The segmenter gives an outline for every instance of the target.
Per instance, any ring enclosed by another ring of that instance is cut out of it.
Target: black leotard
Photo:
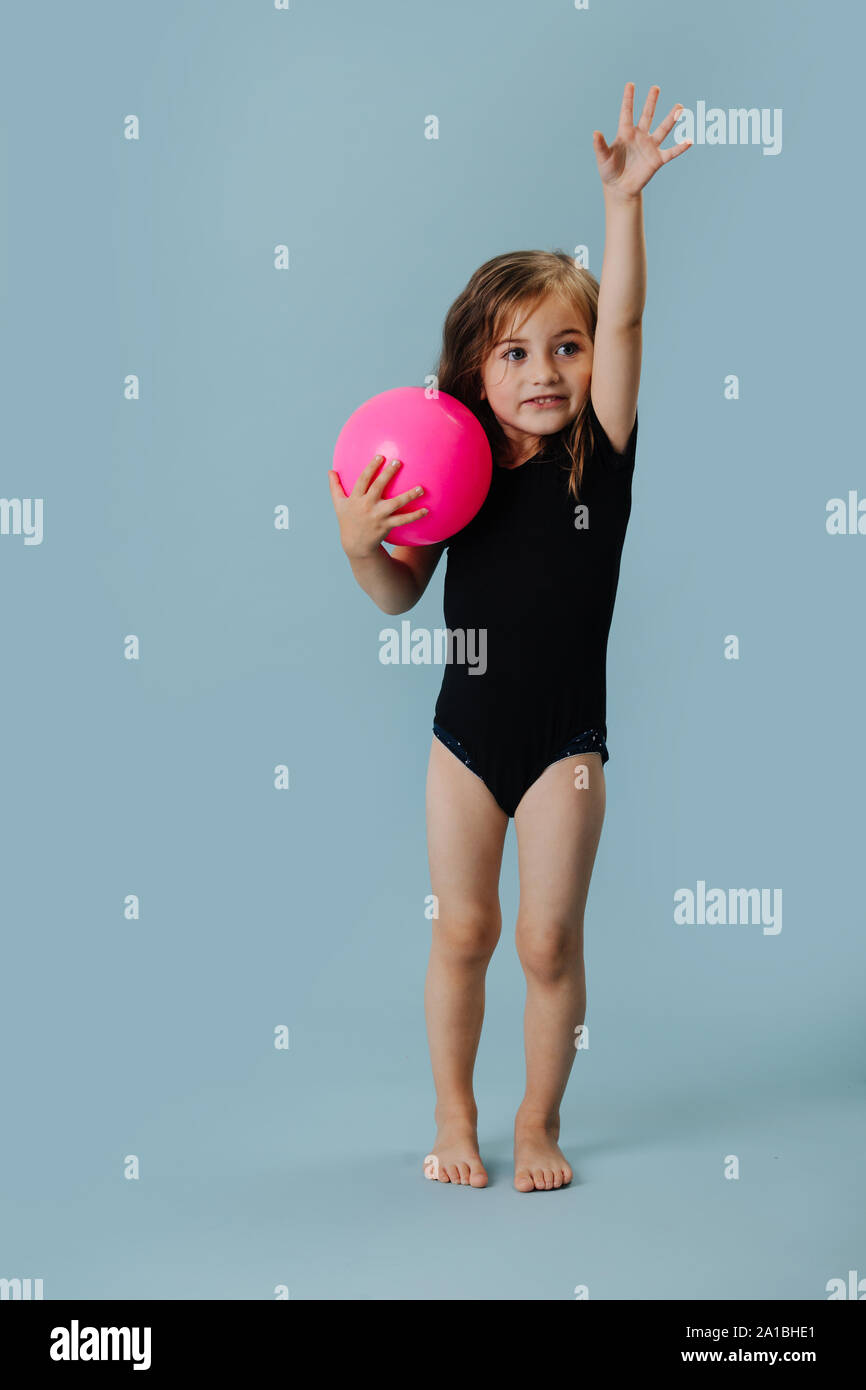
[[[594,740],[581,745],[590,749],[606,738],[606,652],[619,575],[621,554],[630,513],[637,430],[637,413],[624,454],[616,454],[589,402],[596,442],[585,464],[580,505],[567,490],[569,460],[561,444],[549,458],[538,455],[513,470],[494,465],[489,495],[474,519],[448,542],[443,615],[450,631],[486,629],[486,671],[474,674],[470,661],[447,661],[434,715],[437,735],[481,777],[506,814],[512,817],[524,792],[577,736],[590,730]]]

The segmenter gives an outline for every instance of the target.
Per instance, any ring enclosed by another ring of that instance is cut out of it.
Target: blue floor
[[[44,1279],[44,1298],[272,1299],[281,1284],[295,1300],[573,1299],[576,1286],[586,1285],[591,1299],[823,1299],[828,1281],[864,1264],[862,1158],[866,1136],[861,1081],[833,1064],[833,1043],[816,1052],[795,1034],[789,1046],[767,1043],[751,1057],[737,1038],[706,1034],[704,1047],[684,1052],[679,1030],[647,1038],[624,1027],[615,1056],[605,1059],[601,1046],[578,1055],[567,1097],[562,1142],[576,1173],[570,1189],[521,1196],[511,1186],[510,1125],[518,1096],[497,1078],[497,1048],[483,1045],[478,1071],[481,1144],[492,1182],[484,1191],[425,1181],[420,1164],[432,1140],[430,1079],[411,1075],[418,1053],[414,1036],[409,1057],[382,1044],[343,1050],[339,1029],[348,1027],[344,1011],[331,1029],[293,1038],[292,1050],[233,1086],[206,1088],[137,1110],[140,1179],[125,1180],[108,1096],[79,1134],[54,1132],[47,1116],[38,1121],[47,1147],[34,1151],[29,1180],[23,1166],[3,1188],[3,1275]],[[395,1030],[413,1036],[407,1010],[394,1010]],[[739,1158],[739,1179],[723,1177],[728,1154]]]

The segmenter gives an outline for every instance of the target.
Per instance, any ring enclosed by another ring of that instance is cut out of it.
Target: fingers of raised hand
[[[610,149],[605,140],[601,131],[593,131],[593,138],[595,149],[598,156],[607,158],[610,154]]]
[[[637,124],[638,128],[647,132],[649,131],[657,100],[660,90],[659,86],[654,84],[649,90],[642,113]]]
[[[619,117],[618,134],[632,128],[633,124],[635,85],[632,81],[625,84]]]
[[[688,149],[692,147],[693,141],[689,139],[684,141],[678,142],[673,146],[667,149],[660,149],[659,154],[663,164],[680,155]]]
[[[683,109],[682,104],[676,104],[667,115],[660,123],[652,134],[652,138],[657,144],[661,144],[673,127]]]

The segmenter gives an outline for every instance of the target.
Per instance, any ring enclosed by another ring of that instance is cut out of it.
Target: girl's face
[[[564,428],[576,415],[589,390],[594,348],[583,316],[556,296],[547,296],[535,308],[529,317],[504,331],[514,335],[495,344],[482,365],[482,398],[487,400],[505,435],[512,442],[515,466],[536,454],[540,439]]]

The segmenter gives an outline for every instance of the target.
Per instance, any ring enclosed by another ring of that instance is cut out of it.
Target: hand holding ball
[[[466,406],[445,392],[429,398],[423,388],[409,387],[387,390],[369,399],[350,416],[337,438],[332,465],[347,496],[374,455],[384,455],[383,469],[395,458],[403,463],[381,492],[386,500],[421,485],[425,491],[394,513],[395,517],[427,507],[428,515],[390,529],[384,539],[391,545],[428,545],[450,538],[474,517],[486,497],[492,477],[492,454],[483,426]]]

